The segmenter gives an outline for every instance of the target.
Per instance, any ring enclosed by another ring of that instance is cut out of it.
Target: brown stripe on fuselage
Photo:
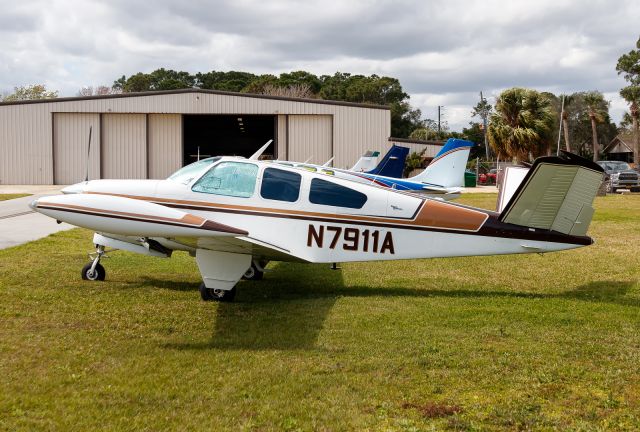
[[[422,200],[412,218],[393,218],[378,216],[373,216],[323,213],[306,211],[279,209],[273,208],[225,204],[200,201],[192,201],[130,195],[95,192],[87,192],[93,194],[110,195],[155,202],[181,208],[196,209],[204,208],[212,210],[263,213],[286,216],[297,216],[303,218],[315,218],[330,219],[345,223],[377,223],[399,225],[409,228],[429,228],[464,231],[478,231],[489,215],[480,211],[443,202],[416,197]]]
[[[150,215],[99,209],[88,207],[69,204],[51,203],[42,203],[35,206],[39,208],[47,208],[55,210],[68,211],[105,217],[115,217],[123,219],[140,221],[144,222],[170,224],[176,226],[183,226],[200,229],[244,235],[248,234],[246,231],[242,230],[202,218],[202,217],[190,214],[186,214],[179,219]]]
[[[422,208],[415,220],[416,225],[433,227],[447,229],[471,231],[478,231],[489,216],[487,214],[474,210],[449,204],[444,202],[432,200],[428,200]]]

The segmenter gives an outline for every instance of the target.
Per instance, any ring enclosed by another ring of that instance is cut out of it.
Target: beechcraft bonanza
[[[261,278],[266,262],[273,261],[323,263],[551,252],[591,245],[593,240],[586,235],[593,213],[592,203],[604,175],[601,166],[569,153],[558,157],[543,157],[536,160],[502,211],[498,213],[451,203],[376,185],[355,182],[327,174],[250,158],[216,157],[205,159],[184,167],[165,180],[103,180],[87,181],[65,188],[62,195],[38,198],[30,204],[33,209],[57,220],[95,231],[93,241],[97,249],[94,259],[82,269],[82,279],[105,280],[105,270],[100,263],[106,247],[169,258],[174,251],[186,251],[195,257],[203,281],[199,288],[203,299],[231,301],[240,278]]]
[[[310,164],[281,161],[280,164],[303,168],[311,171],[324,173],[348,180],[366,184],[370,184],[402,191],[416,193],[447,200],[458,198],[463,188],[465,168],[473,143],[465,140],[457,139],[449,139],[423,172],[413,177],[404,179],[379,174],[387,164],[393,164],[395,161],[391,152],[395,149],[405,149],[402,147],[394,146],[381,162],[373,171],[365,172],[360,172],[354,168],[362,169],[369,166],[371,157],[365,154],[351,170],[345,170]],[[400,170],[400,175],[404,166],[405,153]]]

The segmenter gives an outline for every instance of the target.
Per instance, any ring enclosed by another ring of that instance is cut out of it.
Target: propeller
[[[267,148],[273,142],[273,138],[266,143],[251,156],[250,156],[249,160],[258,160],[258,159]]]

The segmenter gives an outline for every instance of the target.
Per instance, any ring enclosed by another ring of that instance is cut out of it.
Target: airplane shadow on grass
[[[212,337],[209,341],[166,344],[165,349],[231,349],[276,350],[317,349],[318,337],[333,306],[339,297],[362,297],[465,298],[565,299],[640,307],[640,299],[626,297],[627,293],[636,283],[625,281],[595,281],[560,294],[543,294],[507,291],[456,289],[431,290],[404,288],[365,286],[345,287],[341,271],[333,271],[326,267],[315,266],[312,272],[306,272],[305,266],[284,265],[271,273],[262,281],[241,283],[238,288],[238,294],[234,303],[219,303],[215,312]],[[162,287],[161,282],[156,285]]]

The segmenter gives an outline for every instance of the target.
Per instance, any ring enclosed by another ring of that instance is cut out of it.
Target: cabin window
[[[234,162],[221,162],[210,170],[196,182],[192,189],[193,191],[198,192],[228,196],[248,198],[253,195],[258,171],[258,166],[253,164]]]
[[[261,190],[260,193],[263,198],[267,199],[291,202],[297,201],[299,196],[301,181],[301,175],[297,173],[272,168],[268,168],[263,171]]]
[[[309,198],[310,203],[342,207],[358,209],[363,207],[367,200],[367,196],[362,193],[341,185],[321,179],[314,178],[311,182]]]

